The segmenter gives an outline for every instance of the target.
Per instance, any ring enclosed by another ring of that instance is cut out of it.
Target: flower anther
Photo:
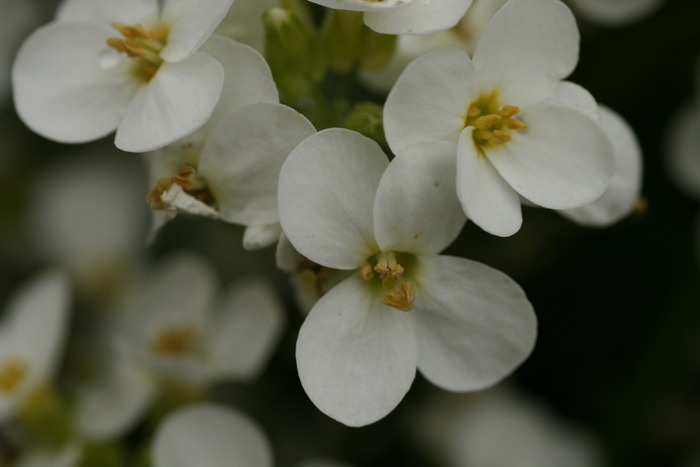
[[[404,279],[405,268],[398,263],[395,252],[381,252],[376,257],[376,263],[373,267],[370,262],[367,263],[360,268],[360,275],[364,281],[369,281],[374,279],[374,273],[376,272],[383,288],[386,294],[379,298],[384,304],[406,312],[412,310],[415,297],[415,290],[414,285]]]
[[[130,57],[135,59],[134,75],[145,82],[149,81],[154,77],[163,61],[160,56],[160,52],[165,46],[169,32],[167,28],[157,27],[150,29],[146,29],[139,24],[133,26],[116,23],[111,23],[111,26],[121,33],[124,38],[108,38],[107,44],[114,49],[121,53],[125,53]]]
[[[177,174],[170,177],[161,177],[156,184],[155,188],[150,192],[146,199],[147,203],[155,210],[164,210],[165,206],[162,201],[161,196],[174,184],[179,185],[184,191],[192,196],[196,199],[208,205],[214,205],[214,198],[205,180],[201,177],[197,175],[197,170],[193,167],[189,165],[181,166]]]
[[[7,394],[11,393],[25,380],[29,368],[27,363],[22,359],[15,357],[10,357],[4,361],[0,367],[0,394]]]
[[[509,105],[501,105],[498,95],[495,91],[488,94],[482,94],[478,99],[471,103],[464,118],[466,127],[471,126],[475,128],[472,137],[476,145],[480,150],[484,147],[499,145],[509,142],[513,136],[510,130],[522,130],[527,129],[527,124],[521,120],[513,118],[520,113],[520,107]]]
[[[161,327],[155,335],[150,348],[157,354],[166,357],[179,356],[192,350],[197,341],[198,335],[197,329],[192,325],[170,325]]]

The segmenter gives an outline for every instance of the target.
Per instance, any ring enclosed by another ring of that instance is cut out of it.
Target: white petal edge
[[[128,152],[145,152],[162,147],[188,135],[202,126],[210,117],[218,101],[224,83],[224,71],[220,63],[206,54],[197,52],[183,61],[175,63],[163,63],[151,81],[141,87],[130,103],[116,133],[115,143],[118,148]]]
[[[462,132],[458,146],[458,152],[456,166],[456,179],[457,194],[465,213],[470,220],[487,232],[497,236],[506,237],[515,234],[520,228],[522,224],[522,214],[519,196],[500,175],[486,157],[479,153],[472,138],[473,128],[469,127]]]
[[[395,408],[409,389],[415,376],[416,362],[415,338],[410,314],[396,310],[381,303],[378,291],[355,274],[337,285],[318,301],[302,325],[297,341],[296,358],[301,383],[312,402],[323,412],[330,417],[349,426],[363,426],[381,419]]]
[[[416,282],[416,301],[413,313],[418,350],[418,369],[425,377],[438,386],[451,391],[470,391],[483,389],[496,383],[508,375],[527,358],[534,346],[536,335],[537,321],[531,305],[521,288],[506,275],[485,265],[462,258],[443,256],[419,256],[418,260]]]
[[[371,11],[392,11],[404,8],[418,0],[333,0],[308,0],[314,3],[330,8],[354,11],[362,11],[366,12]]]
[[[194,2],[190,0],[165,0],[161,17],[162,21],[170,26],[166,47],[161,51],[160,56],[168,62],[178,62],[192,55],[211,35],[226,15],[234,0],[198,0]]]
[[[504,103],[521,107],[544,100],[554,89],[558,83],[572,72],[578,62],[579,34],[575,19],[570,10],[561,1],[543,0],[510,0],[494,16],[481,37],[473,55],[474,65],[478,71],[481,84],[491,89],[498,89]]]
[[[307,138],[294,149],[282,167],[279,184],[278,199],[280,222],[289,240],[300,253],[318,264],[337,269],[355,269],[362,265],[377,249],[374,235],[372,215],[377,187],[380,179],[389,162],[387,157],[375,142],[357,133],[347,130],[334,128],[322,131]]]
[[[582,225],[602,227],[610,225],[620,220],[632,212],[640,195],[642,179],[642,155],[640,146],[632,129],[622,117],[607,107],[600,106],[601,126],[613,145],[615,157],[615,174],[611,180],[608,188],[602,196],[591,203],[578,208],[560,212],[565,216]]]
[[[380,182],[375,203],[374,214],[375,237],[380,248],[384,251],[398,251],[412,253],[438,253],[448,246],[458,235],[466,221],[456,193],[455,178],[456,165],[454,155],[457,149],[455,143],[445,142],[417,143],[401,150],[401,156],[394,159],[385,172]]]
[[[245,415],[228,407],[209,403],[203,403],[185,407],[169,415],[157,429],[151,450],[154,467],[190,467],[196,465],[215,467],[243,466],[248,467],[273,467],[272,449],[265,435],[257,424]]]
[[[449,46],[425,54],[408,65],[387,97],[383,118],[386,137],[389,145],[395,153],[400,153],[401,148],[420,141],[458,141],[460,131],[464,128],[466,113],[471,102],[477,97],[474,78],[474,68],[467,54],[463,51]]]
[[[667,163],[669,174],[674,182],[686,193],[700,200],[700,106],[687,104],[671,119],[669,133],[667,137]]]
[[[364,18],[365,24],[375,31],[384,34],[426,34],[448,29],[456,25],[471,5],[471,0],[417,0],[404,8],[394,11],[370,12],[365,13]]]

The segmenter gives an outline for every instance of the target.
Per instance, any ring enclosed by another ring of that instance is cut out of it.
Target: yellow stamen
[[[151,348],[154,352],[162,356],[176,356],[181,355],[191,350],[196,342],[197,338],[197,332],[194,326],[190,325],[173,325],[162,328],[155,337],[152,343]]]
[[[373,268],[369,262],[360,268],[360,275],[364,281],[369,281],[374,279],[373,271],[378,273],[382,288],[386,293],[379,298],[383,303],[403,311],[411,311],[413,308],[413,303],[415,299],[415,290],[412,284],[406,281],[404,277],[405,270],[403,266],[397,262],[396,254],[393,251],[388,253],[380,253],[377,257],[377,262]]]
[[[170,177],[163,177],[159,179],[156,186],[149,194],[146,199],[147,203],[155,210],[161,210],[166,209],[161,198],[164,193],[168,191],[173,184],[179,185],[185,192],[208,205],[214,205],[214,200],[213,195],[204,181],[200,178],[196,178],[196,169],[191,166],[183,166],[179,169],[178,174]]]
[[[470,105],[464,118],[465,122],[465,127],[470,126],[474,127],[472,135],[473,140],[481,152],[483,147],[493,146],[507,143],[512,140],[512,134],[510,130],[523,130],[527,128],[527,124],[515,118],[520,112],[520,107],[509,105],[501,105],[496,92],[482,95]]]
[[[8,394],[13,392],[24,380],[28,372],[28,364],[23,360],[15,357],[11,357],[4,362],[0,368],[0,394]]]
[[[163,28],[157,28],[149,30],[140,25],[126,25],[118,23],[111,24],[124,38],[111,38],[107,39],[107,45],[119,52],[127,54],[131,58],[137,59],[134,70],[135,75],[141,79],[148,81],[155,75],[163,61],[159,54],[165,46],[168,34],[168,30]]]

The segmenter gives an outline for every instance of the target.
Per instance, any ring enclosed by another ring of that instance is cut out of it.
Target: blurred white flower
[[[634,211],[640,197],[642,178],[642,158],[641,149],[633,131],[622,117],[610,109],[600,105],[599,110],[601,127],[609,139],[613,147],[615,160],[615,172],[605,193],[593,202],[578,208],[560,211],[562,215],[582,225],[604,227],[619,221]]]
[[[93,297],[106,298],[119,287],[131,268],[140,260],[143,253],[143,240],[147,227],[147,209],[142,197],[145,187],[143,171],[135,160],[126,160],[114,150],[92,152],[66,163],[46,169],[36,180],[30,195],[28,213],[28,228],[39,253],[47,259],[68,269],[81,291],[90,293]]]
[[[73,467],[79,464],[82,453],[82,449],[77,445],[69,445],[57,452],[44,450],[25,452],[19,460],[12,464],[12,467]]]
[[[390,60],[380,68],[375,70],[361,69],[360,79],[372,89],[383,92],[389,91],[407,65],[421,55],[438,48],[446,46],[452,46],[463,50],[471,55],[490,20],[499,9],[505,4],[507,0],[474,0],[468,11],[454,27],[433,33],[417,35],[403,34],[398,37],[394,54]]]
[[[63,352],[69,317],[70,292],[67,277],[57,271],[49,271],[36,278],[16,292],[8,304],[0,326],[0,421],[11,419],[33,393],[50,383]]]
[[[612,147],[601,127],[585,115],[571,107],[550,100],[555,93],[566,93],[571,89],[562,81],[574,68],[578,59],[578,33],[574,17],[566,6],[557,0],[510,0],[497,13],[480,39],[472,59],[463,51],[447,47],[429,53],[417,59],[406,68],[387,98],[384,115],[384,126],[389,146],[400,157],[403,148],[417,142],[446,141],[453,144],[453,163],[456,167],[457,193],[467,217],[488,232],[500,236],[509,236],[519,231],[522,221],[520,196],[539,206],[554,209],[576,208],[597,199],[606,190],[615,168]],[[428,159],[432,150],[429,145],[423,145]]]
[[[622,26],[642,19],[652,14],[663,4],[664,0],[569,0],[576,13],[587,20],[607,26]]]
[[[334,269],[357,271],[332,289],[317,302],[302,325],[297,342],[297,364],[301,382],[312,401],[322,412],[350,426],[370,424],[390,413],[408,391],[418,368],[428,380],[443,388],[456,391],[476,390],[493,384],[515,369],[527,356],[535,343],[536,318],[522,290],[509,277],[484,265],[461,258],[438,255],[457,236],[465,221],[454,193],[454,176],[451,170],[451,143],[446,143],[428,159],[408,149],[390,164],[377,143],[356,133],[340,129],[328,129],[307,138],[290,155],[280,174],[279,203],[281,225],[294,248],[312,261]]]
[[[249,249],[261,248],[275,242],[280,233],[277,205],[277,183],[281,166],[292,149],[305,138],[315,132],[313,125],[302,115],[288,107],[270,102],[263,102],[240,107],[212,123],[198,139],[187,140],[147,155],[155,187],[147,199],[154,210],[154,224],[152,236],[166,222],[179,214],[199,215],[247,226],[243,245]]]
[[[233,0],[205,0],[194,2],[179,0],[166,0],[161,7],[157,0],[67,0],[62,6],[55,21],[35,31],[21,47],[13,67],[13,78],[15,105],[19,114],[28,126],[41,135],[62,142],[85,142],[105,136],[116,129],[115,144],[122,150],[136,152],[148,151],[176,141],[202,126],[210,116],[219,99],[224,79],[224,67],[216,59],[199,49],[226,14]]]
[[[459,20],[465,13],[471,4],[472,0],[319,0],[309,0],[315,3],[331,8],[364,12],[364,21],[366,25],[377,32],[385,34],[424,34],[451,28],[456,25]]]
[[[181,254],[163,260],[156,270],[126,294],[118,308],[117,345],[125,357],[136,366],[150,371],[157,375],[195,385],[204,385],[222,379],[248,380],[257,376],[270,356],[281,332],[284,320],[283,311],[274,291],[265,282],[250,280],[238,283],[219,297],[215,296],[217,280],[208,263],[193,255]]]
[[[260,427],[252,420],[238,411],[228,407],[210,403],[188,406],[169,415],[158,427],[151,450],[151,456],[154,467],[190,467],[194,466],[219,467],[273,467],[272,447]]]
[[[446,398],[428,406],[424,418],[419,425],[417,436],[447,467],[599,467],[603,465],[598,448],[589,436],[559,421],[544,407],[506,388],[497,388],[476,395],[467,399]]]

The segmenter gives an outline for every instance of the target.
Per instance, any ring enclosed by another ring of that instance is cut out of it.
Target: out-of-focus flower
[[[82,449],[77,445],[69,445],[56,452],[44,450],[26,452],[17,462],[12,464],[12,467],[72,467],[77,466],[82,454]]]
[[[562,215],[580,224],[588,226],[604,227],[617,222],[634,211],[637,205],[640,195],[642,179],[642,158],[641,149],[633,131],[622,117],[610,109],[600,105],[599,110],[601,127],[609,139],[613,147],[615,160],[615,173],[607,189],[603,195],[591,203],[577,208],[561,211]]]
[[[195,465],[210,467],[229,467],[233,466],[258,467],[273,467],[272,447],[260,427],[252,420],[238,411],[221,405],[211,404],[199,404],[183,408],[173,413],[161,423],[155,435],[151,453],[154,467],[191,467]]]
[[[385,34],[421,34],[435,32],[453,27],[465,13],[473,1],[471,0],[324,0],[309,0],[315,3],[331,8],[364,12],[364,20],[366,25],[377,32]]]
[[[215,33],[223,35],[250,46],[262,53],[264,49],[264,40],[265,32],[262,19],[264,12],[268,9],[280,6],[280,0],[236,0],[230,8],[228,13],[218,27]]]
[[[218,101],[224,81],[224,68],[219,61],[199,49],[226,14],[233,0],[207,0],[195,2],[168,0],[161,5],[155,0],[135,2],[123,0],[67,0],[59,11],[56,21],[39,29],[27,39],[20,49],[13,68],[14,97],[17,111],[28,126],[41,135],[62,142],[85,142],[105,136],[116,129],[115,144],[122,150],[136,152],[148,151],[172,143],[202,126],[210,116]]]
[[[136,161],[125,161],[114,149],[78,158],[70,162],[48,169],[38,177],[30,194],[28,222],[30,232],[39,253],[52,262],[60,264],[70,272],[79,288],[94,298],[109,299],[109,295],[118,289],[132,267],[141,260],[143,240],[147,227],[147,209],[142,198],[145,176]]]
[[[378,69],[361,69],[360,79],[371,88],[378,91],[388,92],[408,64],[421,55],[441,47],[450,46],[462,49],[471,55],[474,51],[479,39],[494,14],[505,4],[507,0],[475,0],[467,12],[454,27],[434,33],[417,35],[403,34],[398,37],[394,54],[389,61]]]
[[[607,26],[623,26],[642,19],[649,16],[657,10],[663,4],[664,0],[568,0],[576,13],[587,20]]]
[[[246,226],[244,246],[250,249],[261,248],[275,242],[280,233],[277,205],[277,183],[281,166],[292,149],[305,138],[315,132],[313,125],[303,116],[290,108],[277,103],[258,103],[241,107],[214,123],[200,139],[186,140],[147,156],[155,186],[148,199],[155,212],[153,234],[166,222],[179,214],[199,215]]]
[[[50,271],[43,274],[19,290],[9,302],[0,327],[0,420],[5,421],[12,417],[34,393],[50,383],[63,352],[66,330],[68,324],[70,293],[67,278],[57,271]]]
[[[603,465],[598,449],[589,437],[576,429],[561,422],[553,417],[546,408],[508,389],[498,388],[481,393],[467,399],[446,398],[428,407],[417,435],[433,453],[445,463],[446,467],[563,467],[599,467]]]
[[[576,100],[582,89],[574,90],[562,81],[574,68],[578,59],[578,33],[575,20],[569,9],[559,1],[543,0],[511,0],[498,11],[482,36],[472,59],[463,51],[447,47],[425,54],[408,66],[389,95],[385,106],[384,123],[388,144],[399,157],[403,148],[417,142],[444,141],[453,143],[453,163],[456,167],[457,193],[467,217],[488,232],[500,236],[509,236],[519,231],[522,221],[520,196],[536,205],[553,209],[567,209],[582,206],[600,197],[607,188],[614,171],[614,160],[612,147],[601,127],[581,112],[552,100],[552,95],[573,92]],[[430,158],[431,147],[424,144],[425,158]]]
[[[454,240],[465,221],[454,192],[450,142],[440,146],[444,151],[435,151],[430,160],[407,149],[390,164],[376,142],[348,130],[330,129],[309,137],[292,151],[280,174],[279,202],[280,218],[285,233],[296,250],[317,264],[334,269],[357,271],[323,296],[315,305],[302,325],[297,342],[297,364],[303,387],[318,409],[347,425],[358,426],[374,422],[392,411],[408,390],[418,368],[425,377],[442,388],[457,391],[474,390],[490,386],[508,374],[527,357],[535,342],[536,318],[522,290],[507,276],[477,262],[437,254]]]

